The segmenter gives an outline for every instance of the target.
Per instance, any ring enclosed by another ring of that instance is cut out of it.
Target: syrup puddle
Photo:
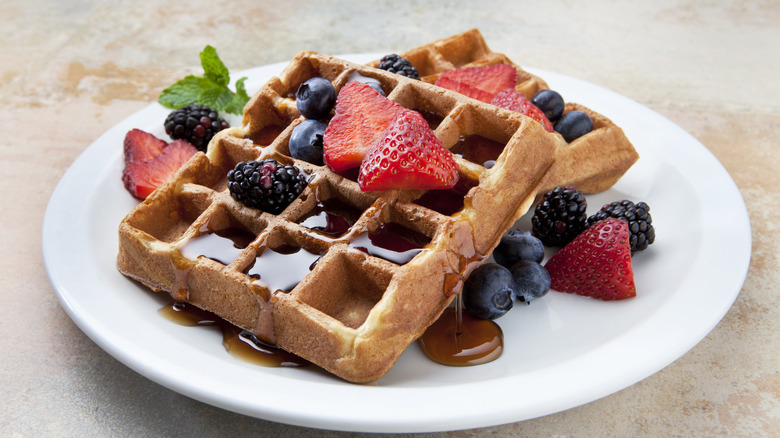
[[[271,367],[296,367],[307,366],[309,362],[277,347],[268,345],[262,342],[249,332],[238,328],[224,320],[214,314],[185,303],[173,301],[157,311],[159,314],[170,321],[183,326],[217,326],[223,335],[223,346],[235,358],[257,365]]]
[[[476,318],[462,310],[462,298],[458,295],[456,299],[456,306],[445,309],[439,319],[430,326],[418,340],[419,344],[426,355],[432,360],[443,365],[454,366],[467,366],[478,365],[490,362],[500,357],[503,351],[503,333],[500,327],[494,321]]]

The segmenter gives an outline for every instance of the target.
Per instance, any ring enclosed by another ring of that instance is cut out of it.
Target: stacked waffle
[[[586,136],[568,145],[559,134],[550,133],[532,119],[430,84],[430,77],[420,81],[328,56],[303,51],[277,76],[264,85],[245,107],[242,126],[220,132],[212,141],[206,154],[199,153],[119,224],[118,270],[156,291],[165,291],[176,299],[214,313],[263,340],[302,357],[348,381],[366,382],[378,379],[390,369],[405,349],[441,314],[461,288],[464,280],[491,252],[504,232],[531,206],[538,192],[551,184],[586,182],[601,190],[618,172],[570,166],[579,153],[561,152],[576,146],[598,154],[590,162],[601,164],[612,159],[604,150],[593,151],[600,141],[588,142]],[[297,87],[311,77],[324,77],[338,89],[360,76],[378,80],[388,98],[424,115],[442,145],[456,153],[460,181],[453,189],[362,192],[352,172],[336,174],[328,168],[291,158],[287,145],[293,128],[303,121],[294,102]],[[308,177],[308,187],[278,216],[250,208],[230,197],[226,175],[238,162],[266,158],[299,167]],[[477,33],[472,32],[431,44],[407,54],[425,75],[475,62],[510,62],[488,50]],[[621,131],[604,118],[591,112],[597,127],[589,136],[610,137]],[[518,90],[544,88],[542,81],[518,69]],[[401,240],[409,244],[402,250],[386,243]]]

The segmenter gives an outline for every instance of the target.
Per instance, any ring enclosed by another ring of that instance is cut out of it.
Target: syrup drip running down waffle
[[[119,225],[119,271],[157,291],[169,292],[173,298],[214,313],[238,327],[303,358],[351,382],[366,382],[378,379],[389,370],[404,350],[447,308],[469,274],[488,256],[503,234],[532,204],[567,145],[559,135],[548,133],[534,120],[429,84],[324,55],[301,52],[278,77],[270,80],[246,105],[242,126],[222,131],[212,140],[207,154],[199,153],[170,180],[134,209]],[[300,83],[316,75],[330,80],[338,90],[357,74],[379,80],[387,97],[424,115],[445,147],[458,152],[459,184],[449,190],[360,192],[354,171],[339,175],[328,169],[290,158],[287,145],[292,129],[302,121],[293,98]],[[308,188],[278,216],[249,208],[230,197],[225,174],[239,162],[270,157],[300,167],[308,176]]]

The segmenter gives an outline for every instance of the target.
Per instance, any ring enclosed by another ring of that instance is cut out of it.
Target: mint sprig
[[[177,109],[190,104],[197,104],[204,105],[217,111],[241,115],[244,107],[249,100],[244,83],[247,78],[242,76],[235,84],[236,92],[231,91],[228,87],[230,80],[229,71],[217,54],[216,50],[208,44],[200,54],[200,58],[204,73],[202,77],[189,75],[163,90],[159,97],[158,102],[167,108]]]

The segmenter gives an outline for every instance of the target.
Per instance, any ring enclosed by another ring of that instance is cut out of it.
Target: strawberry
[[[368,152],[376,143],[399,112],[405,110],[401,105],[384,97],[367,84],[355,81],[348,83],[341,88],[338,95],[334,115],[325,131],[323,138],[324,160],[328,167],[335,172],[340,172],[359,166]]]
[[[553,128],[552,124],[542,111],[532,103],[524,96],[512,88],[500,91],[491,102],[493,105],[523,114],[532,118],[543,125],[548,132],[553,132]]]
[[[139,129],[133,129],[126,134],[124,141],[124,156],[125,164],[137,162],[142,162],[153,158],[159,154],[167,144],[164,140],[159,139],[152,134],[146,132]]]
[[[617,300],[637,296],[633,276],[628,224],[620,219],[609,218],[598,222],[586,230],[552,257],[545,266],[551,276],[551,288],[558,291],[577,294],[607,300]]]
[[[451,152],[444,148],[422,116],[415,111],[405,110],[394,119],[382,137],[365,157],[360,169],[358,180],[361,190],[366,191],[399,189],[403,190],[452,188],[458,180],[458,167],[453,158]]]
[[[157,143],[152,140],[157,138],[140,130],[134,129],[127,134],[125,140],[125,165],[122,178],[125,187],[135,198],[144,199],[163,183],[167,181],[182,165],[198,152],[194,146],[183,140],[177,140],[169,144],[161,140],[164,145],[156,155],[149,157],[154,151]]]
[[[481,67],[462,68],[446,71],[439,76],[434,84],[460,93],[472,98],[488,103],[501,91],[508,88],[514,88],[516,84],[516,69],[510,65],[504,64],[495,64]]]

